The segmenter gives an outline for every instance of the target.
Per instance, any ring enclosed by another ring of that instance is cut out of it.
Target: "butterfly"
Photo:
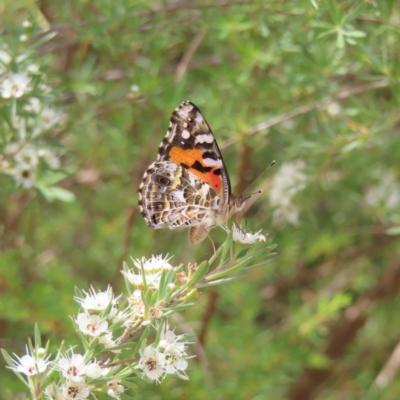
[[[139,189],[139,206],[141,214],[150,228],[158,229],[167,227],[171,229],[183,227],[190,227],[190,239],[192,243],[199,243],[207,237],[210,229],[222,224],[234,214],[242,210],[250,196],[232,196],[229,176],[220,151],[211,129],[198,107],[189,101],[184,101],[173,111],[170,121],[169,128],[165,137],[159,146],[157,160],[148,167],[144,174]]]

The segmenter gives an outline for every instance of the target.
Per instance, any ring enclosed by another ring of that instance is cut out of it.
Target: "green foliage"
[[[0,6],[1,42],[16,54],[24,47],[44,73],[33,77],[34,89],[44,103],[69,111],[65,126],[47,131],[34,145],[47,145],[62,155],[60,169],[42,168],[35,188],[17,187],[9,174],[0,174],[0,347],[20,355],[35,322],[39,325],[43,343],[73,336],[73,325],[67,316],[77,313],[71,298],[75,287],[104,289],[110,282],[116,292],[124,286],[120,272],[123,261],[153,254],[172,254],[174,265],[205,260],[214,253],[210,242],[189,246],[186,231],[149,230],[137,208],[137,190],[146,167],[154,160],[174,108],[188,98],[201,108],[215,135],[230,173],[234,194],[241,194],[276,159],[276,165],[254,183],[265,191],[245,214],[249,230],[266,230],[278,246],[274,262],[252,270],[240,279],[207,291],[193,309],[177,316],[177,327],[205,333],[203,352],[196,350],[198,362],[192,360],[188,383],[170,377],[158,387],[136,380],[137,389],[125,392],[128,397],[155,399],[231,399],[300,398],[397,399],[400,381],[396,373],[384,385],[374,384],[399,341],[400,331],[397,322],[398,241],[400,220],[399,55],[399,5],[394,1],[283,1],[220,2],[74,1],[6,1]],[[0,100],[1,149],[16,132],[11,116],[23,111],[24,101]],[[9,370],[0,374],[3,399],[10,399],[25,388]],[[40,78],[52,83],[56,97],[39,93]],[[226,234],[219,227],[210,232],[218,246]],[[28,20],[33,25],[25,33],[22,21]]]

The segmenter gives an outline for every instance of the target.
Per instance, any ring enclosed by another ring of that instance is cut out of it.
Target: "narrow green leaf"
[[[38,349],[42,347],[42,344],[40,332],[38,325],[39,324],[35,324],[34,329],[34,337],[35,349]]]
[[[39,183],[36,186],[41,195],[51,202],[52,201],[57,200],[65,202],[70,203],[75,201],[75,195],[71,192],[65,189],[56,186],[48,187],[44,186]]]
[[[336,46],[340,49],[344,48],[345,44],[343,33],[340,29],[337,33],[337,35]]]
[[[186,290],[194,287],[207,273],[209,269],[209,265],[208,261],[203,261],[197,268],[193,275],[186,286]]]
[[[392,227],[386,230],[386,233],[389,235],[396,235],[400,234],[400,226],[394,226],[396,227]]]
[[[236,280],[237,280],[244,276],[244,274],[238,274],[236,275],[231,277],[221,278],[223,279],[218,279],[214,281],[210,281],[204,284],[200,284],[199,287],[206,287],[218,285],[230,282]]]
[[[343,26],[349,23],[355,19],[362,11],[366,5],[366,3],[364,2],[360,2],[358,6],[352,11],[344,16],[342,19],[342,24]]]
[[[121,383],[122,385],[131,389],[132,389],[136,390],[138,387],[138,385],[125,379],[121,379]]]
[[[351,31],[344,31],[345,36],[350,37],[354,37],[359,38],[366,37],[366,33],[362,31],[358,30],[355,30]]]

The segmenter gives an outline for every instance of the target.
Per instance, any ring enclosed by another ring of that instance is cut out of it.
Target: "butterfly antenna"
[[[245,192],[251,187],[265,174],[268,169],[272,167],[275,163],[275,160],[273,160],[270,164],[255,180],[246,188]],[[249,193],[242,196],[250,196],[256,194],[261,194],[262,192],[262,190],[260,190],[258,191],[253,193]]]

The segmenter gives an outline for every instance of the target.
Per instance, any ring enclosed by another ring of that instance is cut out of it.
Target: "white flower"
[[[32,25],[30,21],[26,20],[24,20],[22,24],[23,28],[24,28],[26,29],[31,27]]]
[[[137,259],[132,259],[133,262],[136,267],[140,270],[141,270],[141,265],[143,265],[143,269],[144,269],[146,273],[157,273],[162,271],[163,269],[167,271],[171,270],[173,267],[167,262],[173,257],[168,257],[168,253],[165,257],[164,259],[162,255],[154,256],[153,254],[151,258],[147,260],[143,257],[141,260]]]
[[[107,388],[108,388],[107,392],[109,396],[119,399],[120,397],[119,395],[124,392],[124,386],[123,386],[120,384],[118,379],[114,379],[108,382],[107,383]]]
[[[46,387],[46,388],[44,392],[45,395],[48,399],[53,400],[64,400],[64,397],[62,393],[62,388],[58,386],[53,382]]]
[[[124,322],[131,317],[131,307],[129,306],[128,305],[125,309],[118,311],[117,307],[112,307],[112,308],[108,316],[112,321],[113,323],[122,322],[120,321]]]
[[[95,337],[97,337],[106,332],[108,327],[108,322],[97,315],[92,315],[85,313],[79,313],[76,322],[80,330],[85,334]]]
[[[159,344],[159,348],[164,349],[168,347],[168,346],[177,342],[180,338],[184,336],[185,335],[179,335],[181,336],[176,335],[173,331],[169,329],[169,325],[167,322],[163,327],[160,337]]]
[[[131,100],[132,100],[138,97],[140,92],[140,89],[138,85],[134,84],[132,86],[131,84],[130,90],[127,95],[127,98]]]
[[[134,270],[130,270],[126,271],[121,271],[122,273],[128,280],[132,285],[141,288],[145,287],[144,286],[144,281],[141,272],[138,274],[134,272],[132,271]],[[150,274],[152,273],[146,273],[146,283],[148,287],[158,289],[160,281],[161,276],[161,272],[159,273]]]
[[[85,375],[90,378],[93,379],[97,379],[105,375],[109,372],[109,368],[102,368],[98,363],[94,362],[89,364],[88,364],[85,369]]]
[[[27,354],[20,358],[14,354],[15,359],[12,360],[15,366],[9,368],[17,372],[22,373],[28,376],[32,376],[44,372],[49,364],[48,359],[49,358],[45,359],[41,356],[34,356],[29,353],[28,348],[25,349]]]
[[[2,74],[6,72],[7,68],[10,63],[12,59],[11,55],[5,50],[4,49],[0,49],[0,74]]]
[[[80,354],[75,354],[73,352],[71,356],[66,355],[58,361],[58,368],[62,373],[65,378],[75,382],[83,381],[83,376],[85,373],[86,364],[85,364],[83,356]]]
[[[65,114],[51,107],[47,106],[43,107],[42,112],[40,116],[40,126],[44,131],[47,130],[56,125],[62,124],[65,120],[66,117]]]
[[[131,312],[130,319],[125,321],[124,325],[128,327],[130,325],[138,319],[144,317],[145,307],[144,303],[142,299],[142,292],[139,290],[135,290],[132,294],[128,299],[128,300],[131,305]]]
[[[49,85],[45,83],[41,83],[39,86],[39,88],[42,92],[46,93],[50,93],[52,91],[52,87]]]
[[[400,204],[400,185],[392,171],[388,171],[378,184],[378,185],[370,187],[367,191],[365,197],[365,201],[371,206],[376,207],[380,206],[384,206],[390,209],[397,208]]]
[[[140,303],[136,304],[133,306],[132,307],[132,319],[128,321],[127,319],[126,323],[123,325],[128,326],[136,320],[144,317],[145,307],[143,301],[140,301]]]
[[[82,299],[78,297],[73,298],[86,310],[91,310],[102,311],[108,308],[113,301],[113,294],[111,286],[109,285],[106,291],[102,292],[100,291],[96,293],[92,285],[88,293],[84,291],[82,292],[87,296]]]
[[[157,348],[155,348],[150,345],[145,347],[143,351],[140,351],[141,358],[138,364],[138,368],[142,369],[144,374],[145,375],[152,380],[157,381],[155,382],[160,383],[162,377],[165,373],[165,358],[164,354],[160,353]]]
[[[243,226],[238,227],[237,228],[235,224],[233,224],[233,234],[232,232],[233,241],[238,242],[245,244],[253,244],[258,240],[259,242],[263,242],[267,241],[265,235],[260,234],[261,230],[253,234],[249,232],[245,232],[245,230],[241,227]]]
[[[185,352],[185,347],[183,343],[175,343],[170,345],[164,350],[165,362],[165,366],[166,372],[170,374],[174,374],[180,372],[186,375],[184,371],[185,371],[188,365],[186,358],[188,358]]]
[[[137,259],[132,259],[133,263],[137,270],[137,273],[132,269],[125,271],[121,271],[131,284],[139,288],[143,288],[144,284],[144,280],[142,274],[142,266],[145,274],[145,278],[147,286],[154,289],[158,289],[160,281],[162,270],[169,271],[173,269],[172,265],[167,262],[172,258],[167,255],[164,258],[162,255],[154,256],[154,255],[149,259],[145,259],[144,256],[141,260]]]
[[[72,381],[67,381],[62,387],[62,392],[65,399],[72,400],[76,400],[85,399],[89,396],[90,392],[90,391],[84,380],[82,380],[78,382]]]
[[[10,54],[5,50],[4,49],[0,49],[0,63],[7,65],[11,62],[12,58]]]
[[[17,186],[21,186],[24,188],[30,188],[35,185],[36,177],[35,169],[30,166],[26,164],[17,164],[14,168],[9,170],[9,174],[13,176],[16,182]]]
[[[341,109],[341,107],[339,103],[335,102],[332,102],[326,107],[326,111],[332,116],[336,116],[340,113]]]
[[[127,271],[121,271],[122,273],[128,280],[133,286],[139,287],[143,286],[143,279],[141,274],[138,274],[132,271],[134,270],[131,269]]]
[[[301,171],[304,167],[304,162],[301,160],[297,160],[292,162],[287,162],[283,164],[273,178],[271,183],[271,187],[269,191],[269,196],[270,204],[276,208],[273,215],[273,223],[276,225],[281,225],[287,222],[289,222],[295,225],[298,223],[298,212],[297,207],[292,204],[293,198],[298,191],[304,189],[305,185],[306,175]]]
[[[53,151],[46,149],[42,149],[38,150],[38,156],[43,158],[43,160],[47,163],[50,168],[54,169],[58,169],[60,166],[60,160],[58,154]]]
[[[66,114],[52,107],[42,103],[38,98],[32,96],[27,104],[23,107],[24,111],[34,114],[38,115],[37,119],[36,117],[37,122],[33,130],[32,135],[33,138],[38,136],[44,132],[57,125],[60,125],[64,123],[66,119]]]
[[[5,172],[10,169],[10,163],[6,160],[0,160],[0,172]]]
[[[20,34],[19,40],[22,42],[26,42],[28,40],[28,36],[26,34],[22,34],[21,36]]]
[[[37,114],[41,111],[42,105],[40,101],[37,97],[30,97],[28,101],[28,103],[23,106],[23,110],[32,113]]]
[[[34,146],[27,144],[19,151],[17,153],[14,157],[15,161],[20,164],[31,167],[33,169],[37,167],[38,163],[38,155],[36,150]]]
[[[139,86],[137,84],[133,84],[132,86],[131,84],[130,91],[133,92],[134,94],[138,94],[140,90]]]
[[[29,84],[32,79],[25,74],[15,73],[16,74],[10,73],[3,81],[0,86],[1,96],[4,98],[11,98],[9,97],[19,98],[31,90]]]
[[[13,142],[9,142],[5,147],[5,151],[4,149],[5,154],[15,156],[17,152],[21,150],[22,149],[24,145],[19,143]]]
[[[27,124],[30,121],[25,118],[17,116],[12,117],[12,123],[14,128],[18,133],[19,140],[23,143],[26,139]]]
[[[131,270],[127,270],[129,271],[121,271],[126,277],[131,284],[139,288],[143,288],[144,286],[143,277],[141,273],[136,274]],[[157,273],[155,274],[146,274],[146,282],[147,286],[154,289],[158,289],[158,287],[160,283],[161,273]]]
[[[106,348],[112,348],[116,346],[117,345],[115,341],[112,338],[112,333],[107,333],[99,337],[99,343],[103,345]],[[120,349],[116,349],[114,350],[109,350],[112,351],[114,353],[120,353],[121,351]]]
[[[39,65],[35,64],[29,64],[26,68],[27,72],[31,74],[35,74],[39,72],[40,68]]]
[[[174,290],[176,289],[176,285],[172,282],[167,285],[167,286],[169,290]]]

